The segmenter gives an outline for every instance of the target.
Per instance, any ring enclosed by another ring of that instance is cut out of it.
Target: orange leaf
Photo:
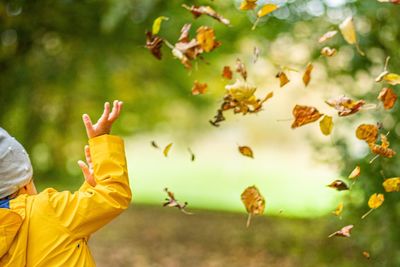
[[[260,215],[264,213],[265,205],[265,200],[264,198],[259,191],[256,186],[250,186],[245,189],[241,195],[241,199],[249,215],[247,222],[247,227],[249,227],[251,219],[251,215]]]
[[[292,124],[291,128],[296,128],[301,126],[315,121],[319,119],[319,118],[324,115],[320,113],[319,112],[315,107],[296,105],[293,110],[292,112],[294,116],[295,120]]]
[[[247,146],[239,146],[238,148],[240,153],[245,156],[252,158],[254,158],[253,152],[251,148]]]
[[[231,80],[233,75],[232,71],[229,66],[224,66],[222,74],[222,77],[227,78],[225,79]]]
[[[383,88],[379,94],[377,98],[382,101],[385,109],[391,109],[394,105],[397,99],[397,96],[391,88]]]
[[[195,79],[194,84],[192,88],[192,94],[195,95],[204,94],[206,91],[208,87],[207,83],[200,83],[196,80]]]
[[[281,71],[277,73],[276,78],[279,78],[280,82],[280,87],[282,87],[288,83],[290,82],[290,81],[287,76],[283,71]]]
[[[378,135],[378,128],[376,125],[372,124],[362,124],[358,126],[356,130],[356,136],[358,139],[366,141],[368,143],[375,143],[377,139]]]
[[[386,192],[400,192],[400,177],[396,177],[392,178],[389,178],[384,181],[383,184],[382,184]]]
[[[313,65],[311,63],[307,63],[309,64],[306,67],[306,69],[303,75],[303,78],[302,78],[305,85],[305,86],[309,86],[308,85],[311,79],[311,73],[313,69]]]
[[[375,193],[376,194],[371,195],[368,202],[368,206],[372,209],[375,209],[379,207],[383,204],[384,200],[384,196],[383,194],[379,194]]]

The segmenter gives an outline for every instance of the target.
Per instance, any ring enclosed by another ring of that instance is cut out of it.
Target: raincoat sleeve
[[[129,206],[131,199],[131,191],[129,186],[129,182],[123,141],[120,137],[108,135],[103,135],[89,140],[89,143],[93,165],[94,175],[97,184],[94,188],[85,182],[78,191],[72,193],[67,191],[50,194],[49,201],[53,209],[54,214],[62,225],[74,235],[83,236],[88,236],[109,222]]]

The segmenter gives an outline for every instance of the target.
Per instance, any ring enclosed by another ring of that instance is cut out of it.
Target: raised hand
[[[89,115],[83,113],[83,121],[86,128],[86,131],[89,139],[102,135],[110,133],[112,125],[119,116],[123,105],[122,101],[114,100],[112,111],[110,111],[110,103],[106,102],[104,105],[104,110],[102,115],[97,122],[93,125]]]
[[[91,158],[90,149],[88,145],[86,145],[85,148],[85,156],[87,164],[84,161],[80,160],[79,159],[78,164],[82,171],[85,179],[87,183],[94,187],[96,186],[96,182],[94,178],[93,171],[93,166]]]

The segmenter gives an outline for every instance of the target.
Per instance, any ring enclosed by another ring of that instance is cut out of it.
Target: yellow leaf
[[[352,171],[348,177],[350,179],[354,179],[360,175],[360,166],[356,166],[354,170]]]
[[[260,215],[264,213],[265,205],[265,200],[264,198],[259,191],[256,186],[250,186],[245,189],[241,195],[241,199],[249,215],[248,217],[247,224],[247,228],[250,224],[252,214],[253,215]]]
[[[214,31],[213,29],[206,26],[202,26],[198,28],[196,37],[197,41],[200,46],[205,52],[209,52],[220,45],[220,43],[215,41],[215,36]]]
[[[260,18],[269,14],[279,8],[278,7],[278,6],[274,4],[267,4],[265,5],[257,12],[257,16]]]
[[[376,194],[371,195],[368,202],[368,206],[372,209],[375,209],[381,206],[384,201],[384,196],[383,194],[379,194],[375,193]]]
[[[323,49],[322,47],[321,54],[322,55],[327,57],[331,57],[335,55],[336,55],[337,51],[335,48],[325,47]]]
[[[321,131],[324,135],[330,135],[332,131],[333,127],[333,121],[331,116],[325,115],[321,121],[319,123]]]
[[[386,179],[383,183],[383,186],[386,192],[400,192],[400,177],[395,177],[393,178]]]
[[[350,45],[355,45],[358,52],[363,56],[366,55],[361,50],[359,47],[357,40],[356,32],[354,24],[353,19],[352,17],[348,17],[347,19],[342,22],[339,26],[339,28],[343,36],[347,43],[352,44]]]
[[[241,1],[240,10],[251,10],[256,9],[254,8],[258,5],[255,3],[259,0],[244,0],[242,3]]]
[[[376,125],[370,124],[362,124],[358,126],[356,130],[356,136],[358,139],[366,141],[368,143],[375,143],[377,139],[378,135],[378,128]]]
[[[308,85],[311,79],[311,73],[313,69],[313,65],[311,63],[307,63],[309,64],[306,67],[306,69],[303,75],[303,78],[302,78],[305,85],[305,86],[309,86]]]
[[[238,148],[240,153],[245,156],[252,158],[254,158],[253,152],[251,148],[247,146],[239,146]]]
[[[333,212],[332,210],[332,213],[337,216],[340,216],[343,210],[344,205],[343,205],[342,201]]]
[[[159,33],[162,21],[165,20],[165,21],[169,20],[169,18],[164,16],[159,16],[161,17],[156,18],[153,23],[152,30],[152,34],[155,35]]]
[[[164,148],[163,153],[165,157],[167,157],[170,150],[173,144],[174,143],[171,143],[169,144]]]
[[[400,84],[400,75],[395,73],[387,73],[387,74],[383,76],[383,80],[392,85],[396,85]]]

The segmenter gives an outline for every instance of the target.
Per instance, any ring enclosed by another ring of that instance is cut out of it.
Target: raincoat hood
[[[0,208],[0,223],[1,221],[0,228],[0,258],[2,258],[9,250],[14,240],[18,233],[25,218],[25,207],[24,202],[25,204],[26,195],[22,195],[17,198],[19,203],[19,205],[17,205],[15,210],[4,208]],[[10,200],[5,200],[8,201]]]

